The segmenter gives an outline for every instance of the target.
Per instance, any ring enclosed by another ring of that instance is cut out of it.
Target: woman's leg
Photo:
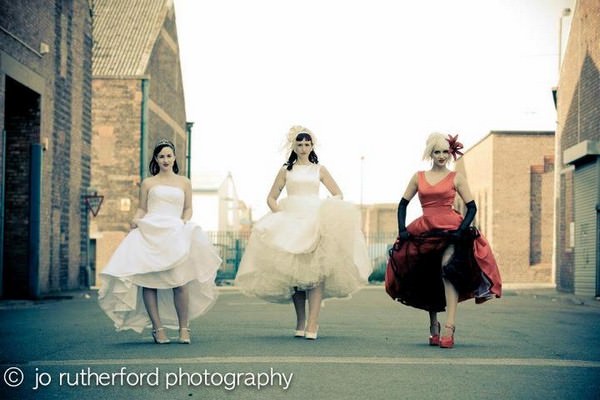
[[[323,282],[317,286],[313,288],[308,291],[309,316],[307,322],[306,331],[312,333],[316,333],[318,329],[318,320],[321,307],[322,298],[323,290]]]
[[[153,288],[149,288],[143,287],[142,289],[143,293],[142,294],[145,307],[147,311],[152,324],[153,332],[153,336],[155,340],[161,342],[168,341],[167,335],[161,323],[158,308],[157,289]]]
[[[306,317],[305,305],[306,301],[306,291],[300,291],[296,289],[294,294],[292,297],[296,314],[297,321],[296,330],[299,331],[305,331]]]
[[[176,311],[178,317],[179,327],[179,342],[189,344],[191,340],[190,341],[189,318],[189,291],[187,285],[182,286],[173,288],[174,303]]]
[[[437,312],[429,311],[430,327],[430,333],[432,336],[435,335],[439,335],[439,331],[438,324],[439,324],[437,316]]]
[[[446,302],[447,312],[447,316],[443,334],[442,336],[452,336],[456,318],[456,314],[458,302],[458,293],[456,289],[453,284],[449,281],[443,277],[443,282],[444,286]],[[445,251],[442,260],[442,268],[449,262],[454,252],[454,245],[450,245]]]
[[[143,299],[145,307],[147,311],[152,324],[153,329],[157,329],[162,327],[162,323],[161,323],[158,310],[157,295],[157,289],[153,288],[147,288],[142,288],[143,292]]]
[[[176,311],[178,318],[180,328],[188,328],[189,322],[189,291],[187,285],[182,286],[173,288],[174,303]]]

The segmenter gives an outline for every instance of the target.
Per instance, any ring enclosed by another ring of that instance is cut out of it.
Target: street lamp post
[[[364,197],[363,199],[364,193],[364,159],[365,159],[364,155],[360,157],[361,164],[360,162],[360,203],[361,211],[362,213]]]

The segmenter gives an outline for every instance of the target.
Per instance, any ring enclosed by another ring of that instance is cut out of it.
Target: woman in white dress
[[[361,217],[357,206],[342,200],[342,192],[326,168],[320,164],[314,151],[315,137],[311,131],[301,126],[293,126],[288,135],[290,154],[289,159],[279,171],[267,198],[267,204],[272,211],[255,224],[237,274],[235,284],[244,294],[259,297],[271,302],[285,303],[292,300],[296,314],[296,338],[317,339],[318,320],[322,299],[347,297],[365,284],[372,269],[361,228]],[[334,197],[326,199],[318,197],[321,182]],[[287,192],[287,197],[277,202],[284,186]],[[308,319],[304,308],[308,299]]]
[[[179,343],[190,343],[189,321],[206,312],[215,302],[217,293],[214,281],[221,261],[211,242],[199,226],[189,221],[192,215],[191,186],[189,179],[179,175],[174,146],[169,140],[161,139],[155,147],[150,165],[151,176],[141,181],[139,205],[131,224],[132,229],[116,250],[100,275],[101,287],[99,294],[99,305],[113,321],[117,330],[131,329],[141,333],[143,329],[151,324],[153,340],[157,343],[162,344],[171,342],[164,328],[179,329]]]

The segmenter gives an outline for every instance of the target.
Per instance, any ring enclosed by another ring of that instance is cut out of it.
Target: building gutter
[[[139,169],[140,179],[140,183],[145,177],[147,172],[146,163],[147,154],[146,150],[148,137],[148,110],[149,88],[149,79],[143,78],[141,81],[142,98],[141,109],[140,136],[140,165]]]

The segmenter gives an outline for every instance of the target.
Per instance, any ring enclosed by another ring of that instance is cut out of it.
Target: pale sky
[[[426,137],[432,130],[457,134],[467,150],[492,130],[555,130],[556,116],[550,89],[558,82],[559,19],[564,8],[574,8],[574,0],[303,0],[174,0],[184,83],[187,120],[193,122],[192,173],[202,171],[231,172],[240,198],[253,209],[254,219],[268,212],[265,199],[276,174],[289,155],[280,148],[291,125],[301,124],[314,131],[318,142],[315,151],[341,187],[346,200],[358,203],[397,203],[415,170],[429,168],[421,159]]]

